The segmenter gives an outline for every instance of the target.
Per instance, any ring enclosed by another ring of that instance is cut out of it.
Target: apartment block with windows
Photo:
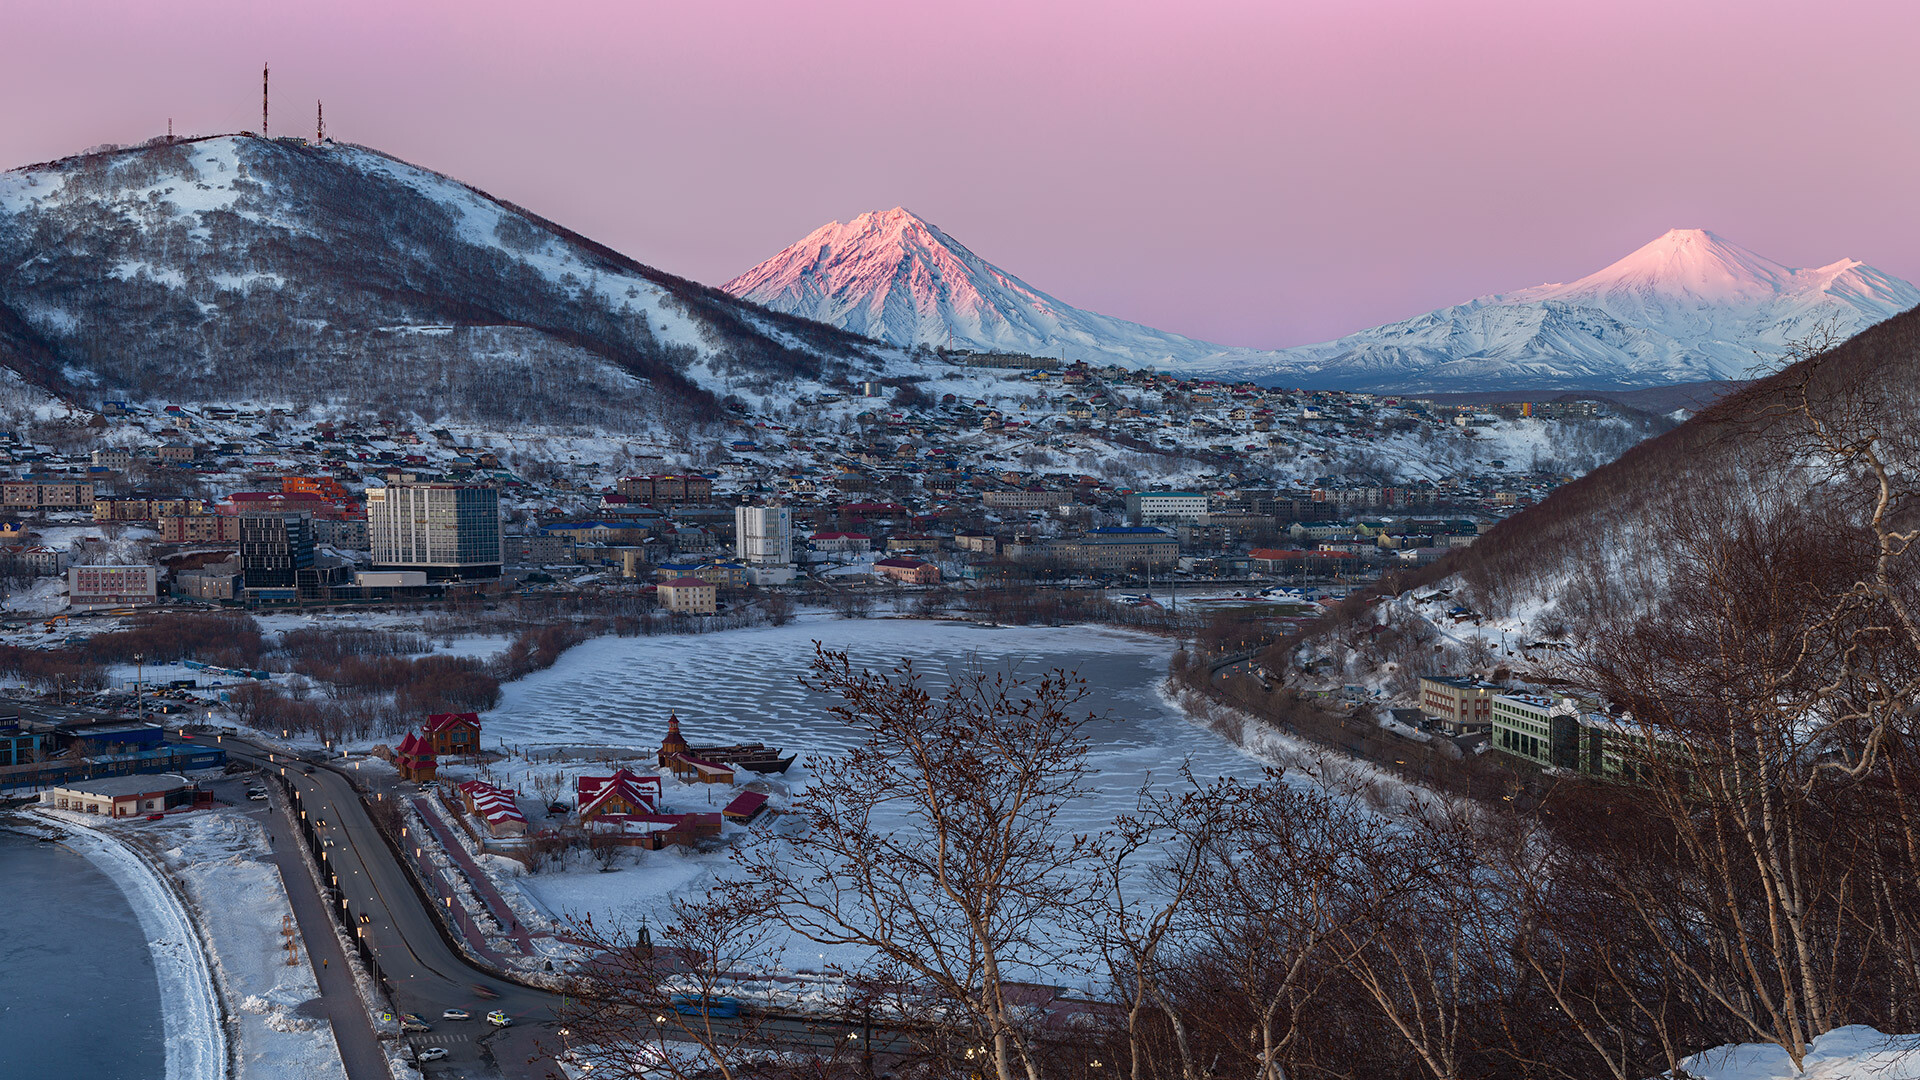
[[[367,491],[367,524],[374,568],[382,570],[423,570],[431,581],[490,579],[500,577],[503,559],[498,490],[488,486],[441,483],[397,483]]]

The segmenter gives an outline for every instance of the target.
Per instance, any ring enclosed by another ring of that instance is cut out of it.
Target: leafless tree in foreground
[[[1920,777],[1910,750],[1920,689],[1920,587],[1908,550],[1920,532],[1920,436],[1913,419],[1920,404],[1911,379],[1865,380],[1816,356],[1757,410],[1745,472],[1715,497],[1669,499],[1655,523],[1670,571],[1657,608],[1595,643],[1588,678],[1631,712],[1632,733],[1610,741],[1627,777],[1643,786],[1654,818],[1640,840],[1653,859],[1623,859],[1605,879],[1612,897],[1673,975],[1735,1026],[1740,1037],[1779,1044],[1798,1066],[1814,1036],[1845,1023],[1911,1024],[1920,974],[1915,968],[1920,844],[1913,818]]]
[[[853,667],[845,654],[818,650],[805,685],[839,700],[831,712],[863,737],[854,751],[819,766],[800,814],[806,834],[792,843],[767,835],[737,855],[744,879],[734,892],[754,895],[770,920],[822,946],[848,947],[870,956],[888,981],[946,1009],[946,1028],[969,1032],[997,1080],[1041,1080],[1042,1058],[1031,999],[1023,1000],[1020,974],[1066,960],[1068,915],[1089,899],[1099,845],[1093,838],[1070,834],[1059,817],[1068,803],[1086,793],[1089,714],[1078,710],[1088,691],[1083,680],[1059,671],[1031,680],[980,671],[957,673],[941,693],[930,693],[910,664],[881,674]]]
[[[741,973],[767,971],[778,962],[781,952],[772,939],[772,928],[753,907],[709,897],[675,901],[670,918],[660,924],[604,923],[585,915],[569,921],[568,934],[587,948],[592,958],[569,980],[558,1019],[565,1046],[551,1049],[573,1053],[592,1066],[591,1076],[617,1079],[715,1077],[732,1080],[765,1057],[761,1012],[742,1008],[737,1016],[721,1016],[720,1000],[735,995],[734,981]]]

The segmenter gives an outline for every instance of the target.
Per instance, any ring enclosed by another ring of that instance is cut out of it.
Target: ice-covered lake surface
[[[501,705],[483,718],[486,741],[518,747],[601,745],[656,749],[670,711],[676,712],[693,744],[761,741],[801,756],[786,778],[803,801],[807,758],[844,753],[858,742],[856,733],[828,715],[829,700],[800,686],[817,641],[876,671],[909,659],[935,683],[970,665],[1036,679],[1056,667],[1079,673],[1090,685],[1085,708],[1107,718],[1092,726],[1092,793],[1072,803],[1062,823],[1074,831],[1095,832],[1135,805],[1142,782],[1176,785],[1183,760],[1202,782],[1218,776],[1259,777],[1262,763],[1188,718],[1160,692],[1174,644],[1154,636],[1096,627],[998,628],[935,621],[824,620],[707,635],[596,639],[568,651],[556,666],[505,687]],[[675,896],[699,896],[728,866],[725,853],[672,848],[634,854],[621,873],[545,873],[517,879],[534,901],[555,915],[590,914],[593,918],[655,916]],[[668,785],[667,798],[671,810],[707,810],[705,803],[679,805],[709,792]]]
[[[793,773],[803,778],[808,757],[846,753],[858,742],[857,733],[827,714],[830,700],[799,685],[817,641],[829,649],[848,652],[855,664],[882,671],[908,659],[938,688],[950,673],[973,666],[1035,680],[1056,668],[1076,672],[1089,683],[1085,709],[1107,718],[1090,727],[1098,793],[1077,802],[1069,823],[1077,829],[1098,828],[1131,805],[1143,780],[1173,781],[1183,759],[1190,760],[1197,777],[1259,776],[1260,762],[1188,719],[1159,692],[1174,645],[1164,638],[1096,627],[1016,628],[916,620],[824,620],[709,635],[597,639],[570,650],[555,667],[505,687],[501,705],[483,719],[487,738],[520,747],[563,744],[657,747],[670,712],[677,712],[684,732],[694,745],[758,741],[801,755]]]

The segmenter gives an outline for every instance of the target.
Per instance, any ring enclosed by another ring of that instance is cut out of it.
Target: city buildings
[[[240,534],[240,571],[244,587],[250,597],[262,599],[293,599],[300,582],[300,572],[314,567],[314,544],[311,515],[302,511],[246,512],[237,515]]]
[[[875,572],[890,579],[908,584],[925,585],[938,584],[942,578],[937,565],[923,560],[906,557],[894,557],[878,560],[875,564]]]
[[[397,483],[367,491],[367,511],[372,560],[376,569],[422,569],[432,581],[489,579],[500,577],[503,559],[498,491],[492,487],[449,483]]]
[[[87,565],[68,567],[69,604],[72,609],[91,610],[153,603],[157,599],[158,568],[154,566],[120,566]]]
[[[1198,522],[1205,518],[1210,507],[1207,494],[1187,491],[1136,491],[1125,494],[1126,511],[1130,520],[1143,525],[1167,522]]]
[[[1576,714],[1570,702],[1557,703],[1545,696],[1500,693],[1492,698],[1490,711],[1492,732],[1491,744],[1496,750],[1527,759],[1539,766],[1578,767],[1579,727]]]
[[[171,774],[102,777],[98,779],[70,781],[41,792],[39,798],[40,805],[58,809],[117,818],[165,812],[195,806],[196,786],[183,776]]]
[[[1061,541],[1048,547],[1048,552],[1059,557],[1066,565],[1079,569],[1120,572],[1148,571],[1176,566],[1179,556],[1179,543],[1175,536],[1157,528],[1136,526],[1099,528],[1090,530],[1078,538]]]
[[[1500,685],[1463,678],[1428,674],[1419,679],[1420,706],[1422,713],[1437,720],[1444,728],[1455,734],[1466,734],[1486,731],[1493,722],[1493,699],[1505,688]]]
[[[669,611],[697,614],[713,614],[717,609],[717,590],[715,585],[703,579],[694,577],[677,577],[660,584],[657,589],[660,604]]]
[[[792,559],[792,512],[787,506],[740,506],[735,508],[735,556],[747,565],[749,579],[756,585],[784,584],[793,579]]]

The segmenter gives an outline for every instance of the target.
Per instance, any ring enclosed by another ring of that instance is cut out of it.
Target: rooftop
[[[71,782],[59,786],[65,790],[82,792],[112,798],[159,793],[181,789],[190,786],[190,782],[182,776],[175,774],[137,774],[124,776],[116,776]]]

